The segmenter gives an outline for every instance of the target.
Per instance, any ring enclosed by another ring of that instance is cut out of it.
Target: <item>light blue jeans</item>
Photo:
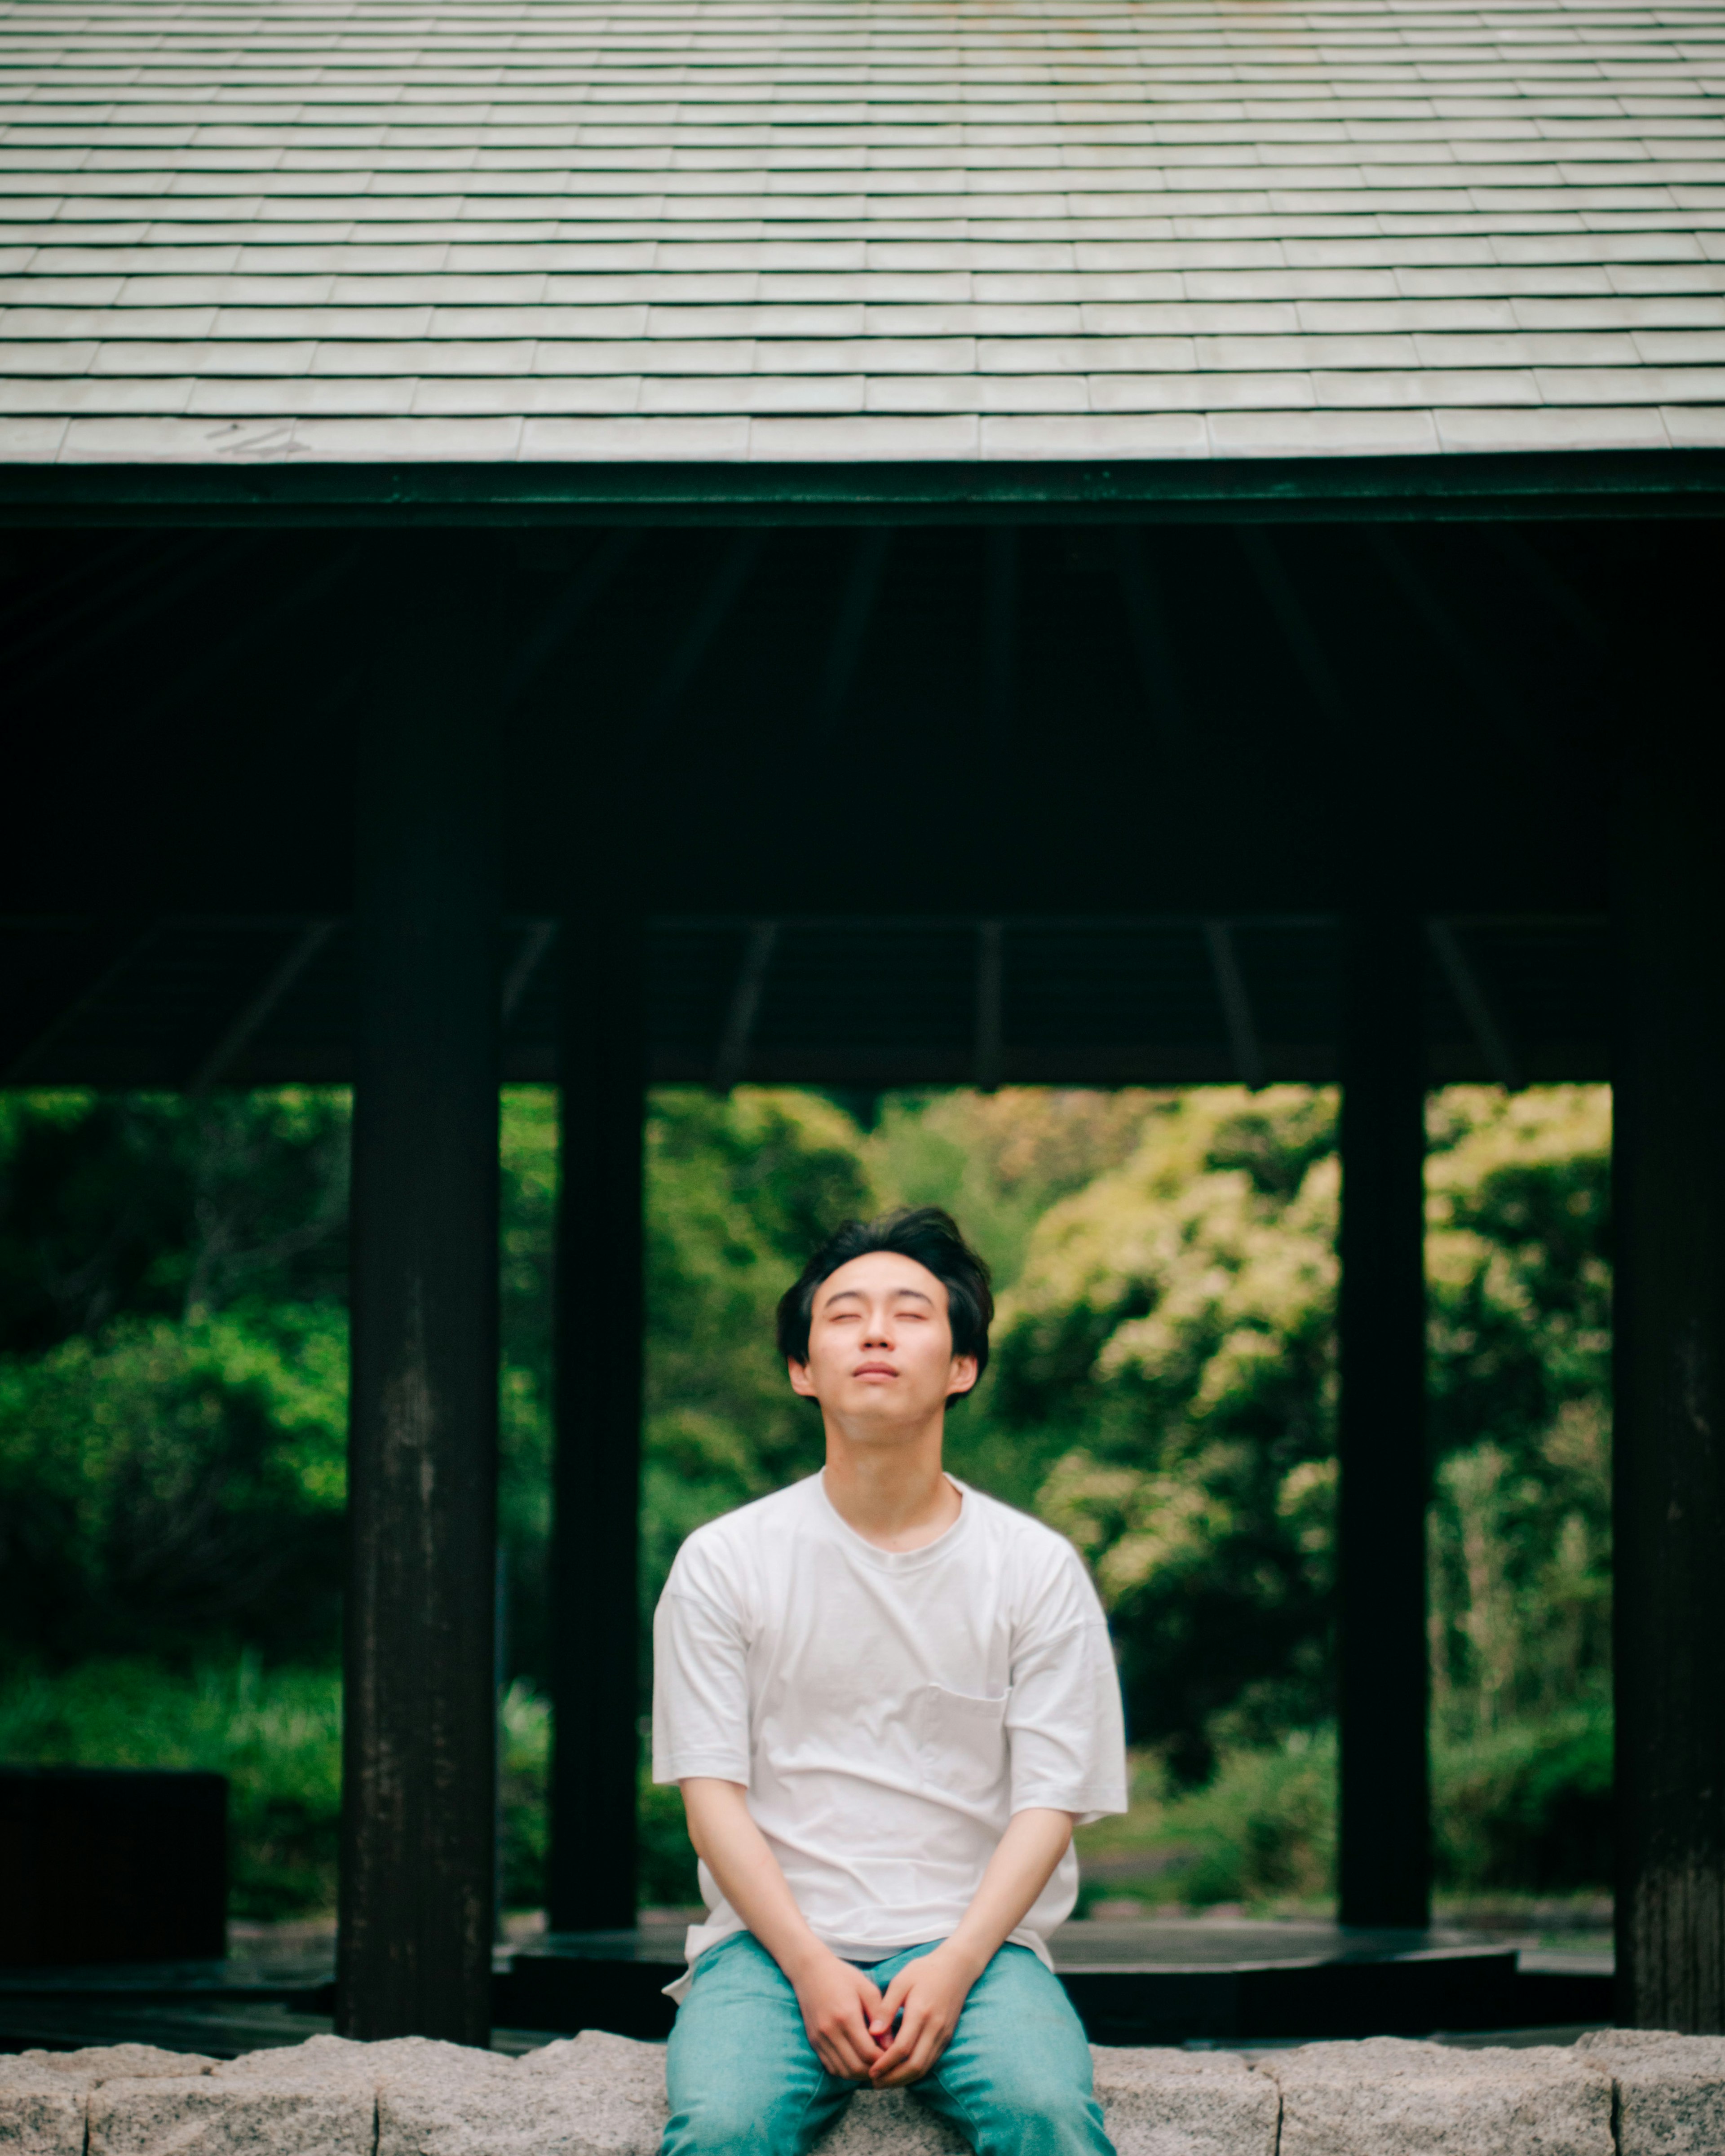
[[[670,2115],[660,2156],[801,2156],[842,2112],[856,2085],[828,2074],[809,2043],[793,1987],[766,1950],[747,1933],[723,1940],[699,1958],[669,2041],[667,2068]],[[1057,1978],[1026,1948],[1002,1947],[969,1994],[951,2042],[929,2076],[911,2087],[916,2098],[953,2124],[978,2156],[1114,2156],[1093,2092],[1091,2061],[1081,2025]],[[880,1991],[906,1962],[931,1950],[932,1943],[900,1952],[866,1970]]]

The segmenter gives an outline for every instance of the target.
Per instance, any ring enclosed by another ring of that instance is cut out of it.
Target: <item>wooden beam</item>
[[[546,608],[536,627],[521,639],[499,680],[496,704],[501,711],[512,707],[529,689],[557,651],[600,601],[640,549],[648,535],[639,529],[628,528],[608,534],[569,578],[555,600]]]
[[[1473,1034],[1492,1077],[1511,1091],[1520,1090],[1526,1083],[1522,1065],[1472,961],[1461,943],[1451,921],[1435,916],[1426,921],[1428,939],[1457,1004]]]
[[[1425,1099],[1421,941],[1414,916],[1380,905],[1345,922],[1340,1224],[1337,1581],[1339,1737],[1338,1915],[1344,1926],[1420,1928],[1430,1921],[1430,1866],[1426,1608],[1425,1317],[1423,1270]]]
[[[313,921],[300,930],[286,951],[197,1067],[185,1088],[190,1096],[199,1097],[227,1073],[331,936],[336,924],[331,920]]]
[[[486,572],[459,536],[398,534],[377,566],[370,610],[374,662],[358,756],[348,1577],[344,1607],[343,1799],[336,2010],[338,2031],[363,2040],[415,2034],[482,2047],[490,2041],[495,1872],[495,1629],[497,1411],[498,1116],[495,749],[474,584]]]
[[[747,1067],[749,1046],[763,996],[768,972],[778,936],[778,924],[773,921],[753,922],[747,932],[744,949],[710,1080],[711,1090],[721,1096],[730,1093]]]
[[[726,545],[704,594],[685,624],[644,706],[639,737],[643,748],[654,742],[674,720],[678,706],[732,611],[765,545],[765,534],[750,528],[734,533]]]
[[[1630,2026],[1716,2035],[1725,2030],[1725,1120],[1719,1096],[1725,1065],[1725,864],[1711,762],[1717,712],[1717,557],[1694,557],[1686,571],[1669,550],[1648,569],[1637,595],[1647,661],[1635,704],[1625,712],[1616,875],[1619,1029],[1614,1084],[1614,1620],[1615,1667],[1616,2019]]]
[[[643,1381],[644,1056],[641,921],[609,890],[590,891],[595,903],[566,919],[562,932],[559,1185],[553,1320],[557,1377],[551,1575],[553,1727],[550,1804],[549,1924],[553,1933],[626,1929],[635,1924],[639,1694],[638,1571]]]
[[[830,741],[839,731],[861,662],[869,629],[885,575],[894,535],[889,527],[863,530],[855,541],[816,697],[811,737],[817,747]]]
[[[502,1029],[507,1030],[544,957],[556,940],[558,927],[555,920],[542,920],[531,922],[524,931],[514,960],[504,980],[500,1001],[500,1022]]]
[[[0,466],[0,524],[31,528],[104,524],[404,526],[643,522],[735,526],[932,521],[1274,521],[1549,520],[1561,516],[1715,518],[1725,509],[1725,454],[1703,447],[1426,456],[922,461],[803,464],[569,460],[562,464],[394,462]]]
[[[1255,1091],[1266,1083],[1264,1055],[1230,924],[1224,920],[1212,918],[1204,923],[1204,938],[1235,1069],[1240,1081]]]
[[[1126,613],[1134,660],[1153,724],[1167,749],[1183,746],[1191,736],[1160,592],[1153,576],[1142,531],[1125,527],[1115,535],[1116,572]]]
[[[153,920],[140,931],[136,923],[126,925],[104,938],[95,957],[70,995],[59,1004],[28,1033],[0,1072],[0,1085],[14,1086],[26,1083],[57,1044],[91,1010],[102,1003],[135,962],[151,947],[161,932],[162,922]]]
[[[1297,670],[1317,709],[1335,734],[1344,737],[1351,729],[1351,707],[1308,612],[1287,576],[1278,550],[1266,529],[1254,526],[1238,529],[1235,537],[1291,651]]]
[[[1598,612],[1586,605],[1570,583],[1553,568],[1543,552],[1523,533],[1507,525],[1493,525],[1484,528],[1487,541],[1576,638],[1594,652],[1605,653],[1612,646]]]
[[[1503,671],[1481,648],[1476,635],[1443,599],[1430,577],[1410,554],[1399,536],[1376,526],[1364,538],[1405,603],[1411,609],[1476,703],[1492,713],[1523,759],[1533,750],[1528,716]]]
[[[978,925],[974,1086],[983,1093],[993,1093],[1001,1086],[1004,1060],[1004,924],[998,920],[985,920]]]

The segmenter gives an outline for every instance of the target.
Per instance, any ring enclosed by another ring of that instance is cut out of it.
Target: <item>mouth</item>
[[[898,1373],[893,1366],[878,1363],[866,1363],[857,1367],[852,1374],[856,1378],[874,1377],[896,1378]]]

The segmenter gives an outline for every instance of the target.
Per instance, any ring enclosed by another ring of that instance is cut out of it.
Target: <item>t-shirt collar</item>
[[[946,1556],[963,1535],[975,1507],[969,1486],[947,1471],[946,1478],[961,1496],[960,1513],[949,1527],[932,1542],[910,1551],[886,1551],[860,1535],[843,1518],[825,1490],[824,1468],[811,1476],[817,1503],[844,1543],[863,1560],[885,1571],[900,1573],[918,1569]]]

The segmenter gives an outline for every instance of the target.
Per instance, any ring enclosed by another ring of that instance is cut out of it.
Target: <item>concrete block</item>
[[[157,2076],[180,2077],[208,2073],[218,2062],[203,2055],[177,2052],[148,2045],[128,2042],[110,2046],[92,2046],[62,2052],[26,2051],[15,2061],[0,2060],[0,2072],[8,2066],[33,2066],[64,2076],[75,2078],[89,2087],[112,2080]]]
[[[667,2118],[665,2045],[636,2041],[606,2032],[588,2030],[575,2038],[555,2042],[521,2059],[517,2070],[521,2081],[542,2091],[544,2099],[579,2116],[582,2150],[603,2151],[603,2156],[655,2156]]]
[[[627,2040],[588,2035],[515,2061],[492,2054],[418,2040],[403,2040],[377,2074],[377,2156],[655,2156],[665,2118],[662,2046],[627,2045]],[[650,2066],[632,2056],[638,2051],[652,2055]]]
[[[111,2081],[136,2086],[172,2076],[177,2082],[204,2075],[215,2062],[203,2056],[168,2052],[149,2046],[132,2043],[54,2053],[34,2050],[13,2058],[0,2057],[0,2150],[6,2156],[85,2156],[90,2094]]]
[[[854,2095],[839,2122],[817,2146],[818,2156],[968,2156],[968,2146],[953,2128],[933,2114],[906,2089],[882,2091],[860,2090]]]
[[[58,2073],[28,2059],[0,2058],[0,2150],[6,2156],[83,2156],[89,2082],[72,2074]]]
[[[1281,2156],[1613,2156],[1611,2085],[1601,2066],[1574,2051],[1549,2047],[1471,2049],[1381,2036],[1358,2042],[1318,2043],[1266,2056],[1258,2069],[1279,2085],[1281,2099]]]
[[[1672,2032],[1610,2030],[1588,2032],[1575,2048],[1611,2073],[1616,2094],[1618,2156],[1716,2156],[1725,2148],[1725,2036],[1683,2036]]]
[[[1096,2092],[1117,2156],[1276,2156],[1280,2100],[1276,2085],[1234,2053],[1092,2046]]]
[[[350,2056],[367,2048],[357,2045],[305,2056],[311,2046],[256,2054],[203,2074],[146,2076],[105,2082],[92,2091],[89,2101],[89,2156],[371,2156],[376,2110],[372,2066]]]

